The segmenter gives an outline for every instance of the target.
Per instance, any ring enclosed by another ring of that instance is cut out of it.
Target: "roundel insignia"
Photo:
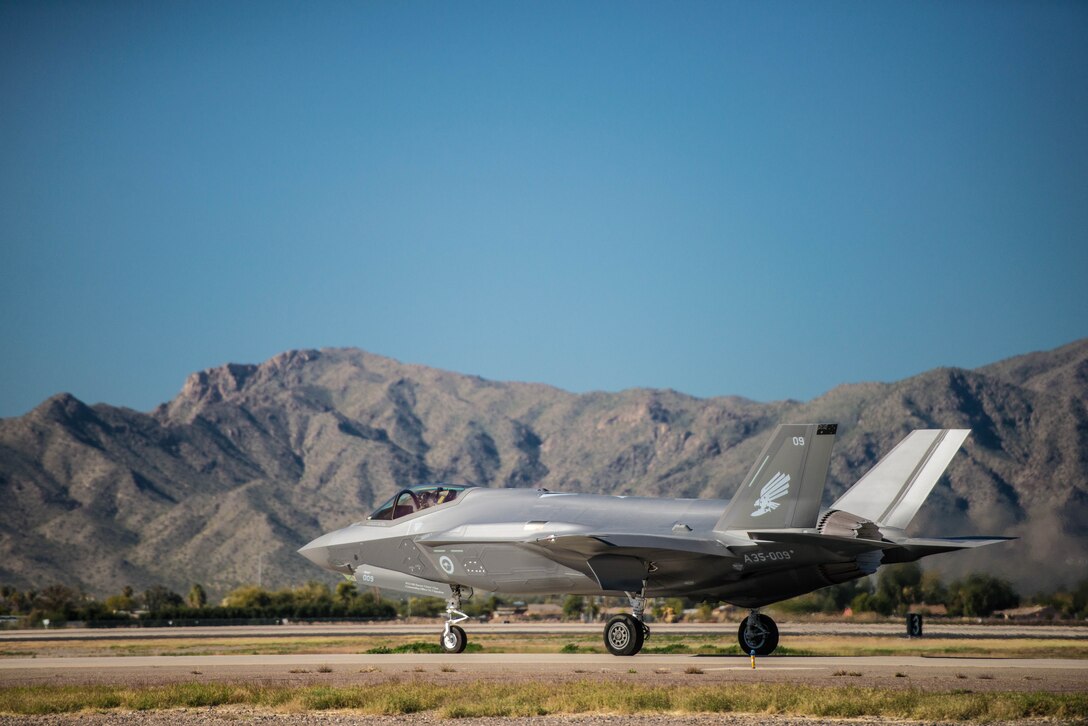
[[[454,564],[450,557],[443,555],[439,560],[439,564],[443,571],[447,574],[452,575],[455,569]]]

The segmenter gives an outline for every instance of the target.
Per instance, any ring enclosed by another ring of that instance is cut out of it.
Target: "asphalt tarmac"
[[[109,683],[123,685],[145,685],[192,681],[229,681],[280,685],[291,684],[363,685],[404,678],[459,682],[527,680],[561,681],[587,678],[658,684],[714,682],[784,682],[825,685],[974,690],[1088,692],[1088,661],[1069,659],[1021,659],[894,657],[818,657],[772,656],[757,658],[754,670],[749,658],[729,656],[669,655],[643,654],[627,658],[589,654],[476,654],[415,654],[229,655],[0,658],[0,686]]]
[[[423,654],[334,654],[32,657],[0,657],[0,686],[87,684],[146,685],[194,681],[262,683],[270,685],[364,685],[407,679],[471,684],[479,682],[601,680],[632,683],[677,684],[741,682],[987,691],[1088,692],[1088,660],[1050,659],[929,657],[820,657],[772,656],[757,658],[754,670],[749,657],[643,653],[626,659],[602,654],[517,654],[505,653]],[[134,638],[236,638],[331,637],[416,636],[426,641],[435,638],[441,626],[435,621],[408,624],[397,623],[246,626],[0,631],[0,642],[87,640],[125,641]],[[926,624],[926,639],[1001,638],[1042,638],[1079,640],[1088,638],[1088,627],[1061,625]],[[781,635],[904,637],[905,625],[891,623],[780,623]],[[567,635],[600,634],[601,624],[539,623],[472,623],[469,634],[510,635]],[[652,624],[657,635],[734,634],[736,623],[684,624]]]

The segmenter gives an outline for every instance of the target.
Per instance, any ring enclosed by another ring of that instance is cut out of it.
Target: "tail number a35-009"
[[[783,561],[787,561],[792,559],[793,550],[783,550],[779,551],[768,551],[745,554],[743,560],[745,564],[757,564]]]

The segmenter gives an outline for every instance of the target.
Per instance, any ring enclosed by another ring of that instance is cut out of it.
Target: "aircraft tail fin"
[[[815,526],[829,466],[831,453],[837,430],[837,424],[778,425],[714,528],[719,531],[736,530],[794,528],[810,528]]]
[[[916,430],[907,436],[832,505],[831,509],[843,511],[865,518],[882,526],[903,529],[907,527],[962,444],[970,430],[941,429],[937,430]]]

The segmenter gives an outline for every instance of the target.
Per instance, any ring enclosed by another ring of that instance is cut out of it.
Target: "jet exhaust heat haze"
[[[775,621],[758,610],[768,604],[874,573],[881,565],[914,561],[929,555],[996,543],[1010,538],[912,538],[904,532],[970,431],[966,430],[914,430],[826,510],[819,507],[838,425],[834,424],[779,425],[731,500],[663,499],[431,484],[404,488],[365,519],[320,537],[298,551],[316,564],[370,587],[447,599],[446,620],[440,642],[446,652],[463,652],[467,641],[461,602],[475,589],[504,593],[557,593],[629,597],[632,613],[614,616],[605,626],[604,643],[613,655],[635,655],[650,632],[643,618],[647,598],[681,596],[722,600],[751,610],[737,631],[743,653],[770,654],[779,643]]]

